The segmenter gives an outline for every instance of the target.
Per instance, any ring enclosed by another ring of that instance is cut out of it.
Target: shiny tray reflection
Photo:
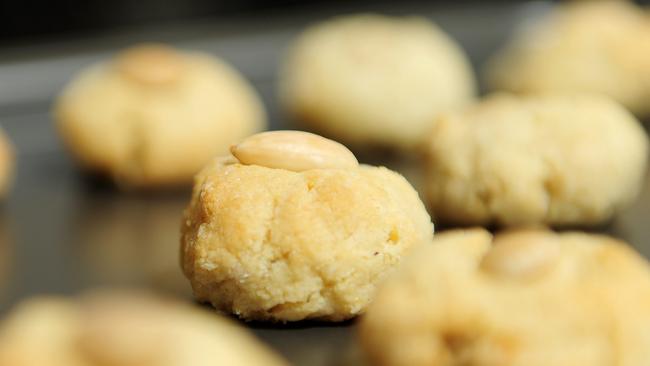
[[[175,32],[154,30],[98,40],[51,45],[41,49],[13,50],[13,56],[0,53],[0,122],[15,143],[18,153],[18,172],[13,191],[0,210],[0,311],[4,311],[21,299],[36,294],[71,294],[96,286],[138,286],[191,300],[191,292],[180,271],[177,257],[181,215],[189,197],[189,190],[167,193],[120,193],[107,184],[79,173],[62,148],[56,136],[48,111],[51,98],[66,79],[82,65],[105,56],[118,47],[145,39],[170,41],[182,47],[193,47],[215,52],[231,61],[251,79],[264,98],[273,128],[287,127],[276,105],[274,75],[285,45],[307,22],[335,13],[364,10],[369,8],[319,9],[306,13],[272,17],[261,23],[259,19],[217,26],[208,24],[180,26]],[[387,6],[379,9],[394,13],[417,13],[431,17],[464,45],[473,63],[478,66],[506,38],[514,23],[543,8],[537,2],[493,5],[476,5],[470,8],[436,8],[426,4],[412,4],[396,9]],[[354,352],[350,347],[354,329],[354,321],[335,325],[306,322],[288,325],[246,324],[259,336],[297,365],[343,365]],[[629,241],[645,255],[650,257],[650,180],[646,180],[641,198],[613,222],[599,230]],[[411,161],[376,155],[359,157],[362,161],[385,164],[401,171],[417,186],[418,174]]]

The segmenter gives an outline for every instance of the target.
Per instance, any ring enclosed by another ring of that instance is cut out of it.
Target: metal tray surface
[[[74,294],[84,290],[101,286],[139,286],[191,299],[191,292],[177,265],[180,216],[189,198],[189,191],[165,193],[123,193],[106,183],[79,173],[58,140],[49,113],[52,99],[66,81],[80,68],[134,42],[149,40],[166,41],[182,47],[206,50],[228,59],[251,80],[262,95],[274,129],[287,127],[277,105],[275,94],[275,76],[287,43],[308,23],[335,14],[362,11],[377,11],[394,14],[418,14],[432,18],[463,45],[477,69],[507,37],[515,25],[545,11],[549,4],[540,2],[484,4],[477,3],[470,7],[432,5],[423,3],[387,4],[373,7],[357,5],[336,9],[322,7],[284,13],[260,14],[246,18],[210,20],[155,28],[119,30],[113,33],[72,40],[54,40],[29,46],[16,46],[0,49],[0,122],[14,142],[17,152],[18,170],[13,190],[0,209],[0,258],[10,269],[0,277],[5,288],[0,306],[3,313],[19,300],[37,294]],[[285,325],[249,323],[245,325],[296,365],[343,365],[353,343],[354,321],[338,324],[303,322]],[[599,230],[627,240],[645,255],[650,255],[650,180],[646,180],[642,195],[633,205],[613,222]],[[400,167],[399,162],[370,156],[364,160]]]

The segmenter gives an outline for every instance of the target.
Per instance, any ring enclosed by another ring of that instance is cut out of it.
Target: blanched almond
[[[133,47],[124,51],[117,57],[116,66],[121,73],[132,80],[146,84],[160,84],[171,83],[177,80],[181,75],[183,68],[183,62],[182,57],[177,51],[170,47],[160,44],[147,44]]]
[[[358,162],[353,153],[343,145],[339,143],[314,134],[300,131],[270,131],[251,136],[240,143],[231,147],[231,153],[244,165],[257,165],[271,168],[284,169],[294,171],[303,171],[313,169],[346,169],[358,167]]]
[[[560,253],[560,249],[553,233],[540,230],[524,230],[505,233],[496,236],[491,250],[486,254],[481,263],[481,269],[490,274],[506,278],[528,280],[537,278],[548,272],[555,264]]]

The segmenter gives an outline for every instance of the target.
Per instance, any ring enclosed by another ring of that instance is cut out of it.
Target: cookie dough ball
[[[175,303],[140,294],[108,293],[86,295],[79,299],[49,298],[35,298],[20,304],[0,326],[0,365],[32,366],[180,366],[188,365],[205,366],[217,364],[239,366],[252,366],[265,365],[274,366],[287,365],[284,361],[256,341],[251,335],[228,320],[185,305]]]
[[[535,25],[521,32],[499,53],[488,64],[487,79],[492,88],[520,93],[543,92],[592,92],[608,95],[639,116],[650,116],[650,29],[650,16],[629,1],[575,1],[560,5]]]
[[[13,146],[4,131],[0,128],[0,197],[6,196],[13,180],[15,165],[15,158]]]
[[[281,96],[288,112],[310,128],[357,146],[366,144],[402,148],[410,148],[420,141],[422,134],[429,130],[435,117],[441,112],[463,106],[471,100],[475,93],[475,82],[470,65],[462,49],[447,35],[427,19],[416,17],[391,17],[376,15],[355,15],[335,18],[311,27],[301,35],[290,50],[281,81]]]
[[[428,168],[426,187],[431,210],[436,219],[452,224],[494,224],[506,226],[543,224],[557,226],[591,226],[604,223],[637,197],[646,171],[648,151],[648,139],[638,121],[621,106],[607,98],[594,96],[543,96],[517,97],[505,95],[495,95],[462,112],[446,114],[439,119],[427,142]]]
[[[438,233],[433,245],[420,247],[381,288],[360,325],[360,341],[368,357],[378,366],[472,365],[529,366],[612,365],[633,366],[645,364],[650,357],[650,269],[647,262],[625,244],[609,237],[579,233],[556,234],[549,231],[518,231],[492,236],[484,229]]]
[[[377,285],[416,244],[430,241],[433,234],[432,223],[416,192],[402,176],[385,168],[359,165],[351,152],[338,143],[308,133],[293,131],[277,131],[254,136],[233,148],[234,157],[217,160],[205,168],[197,177],[192,200],[186,212],[182,233],[181,263],[198,300],[211,303],[218,309],[248,320],[294,321],[308,319],[338,321],[354,317],[363,311],[372,299]]]
[[[92,66],[82,71],[65,89],[56,102],[55,114],[60,134],[78,161],[87,169],[107,174],[123,187],[147,187],[178,185],[190,183],[194,175],[215,156],[226,153],[229,146],[247,136],[257,132],[265,127],[265,115],[262,105],[255,92],[236,70],[217,58],[206,54],[176,50],[164,45],[139,45],[124,51],[112,59]]]

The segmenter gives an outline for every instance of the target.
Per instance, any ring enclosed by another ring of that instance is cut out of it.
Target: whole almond
[[[163,84],[175,82],[180,76],[183,68],[183,62],[182,57],[179,52],[172,48],[161,44],[148,44],[136,46],[125,50],[118,55],[116,62],[117,69],[125,76],[130,79],[145,84]]]
[[[529,280],[538,278],[548,272],[555,264],[560,253],[559,245],[553,233],[540,230],[523,230],[501,234],[495,237],[492,249],[486,254],[481,263],[481,269],[490,274],[509,279]]]
[[[231,152],[243,165],[257,165],[271,168],[284,169],[298,172],[313,169],[343,169],[354,168],[358,166],[358,162],[353,153],[343,145],[339,143],[314,134],[300,131],[271,131],[257,134],[249,137],[240,143],[231,147]]]

